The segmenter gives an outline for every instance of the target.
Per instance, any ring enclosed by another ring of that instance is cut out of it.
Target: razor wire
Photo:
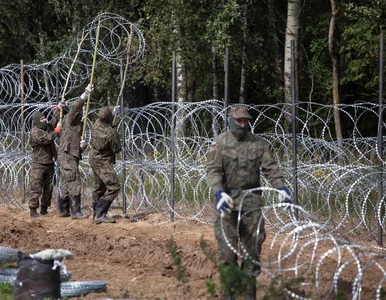
[[[118,119],[118,130],[124,127],[125,134],[124,149],[126,160],[117,159],[116,170],[120,176],[124,167],[127,175],[122,185],[127,195],[127,208],[137,210],[145,209],[168,213],[171,209],[182,218],[191,218],[205,222],[212,216],[212,205],[210,189],[206,185],[205,159],[212,141],[215,135],[222,130],[224,110],[222,101],[209,100],[202,102],[175,104],[177,118],[175,143],[176,159],[175,192],[176,204],[174,208],[169,207],[171,158],[172,108],[171,103],[163,102],[154,103],[144,107],[129,109],[125,109],[123,118]],[[297,137],[299,201],[300,205],[318,218],[319,222],[331,226],[333,231],[342,231],[346,234],[354,233],[359,229],[365,229],[375,240],[378,220],[385,231],[385,218],[378,213],[385,203],[377,204],[378,175],[381,171],[378,166],[379,159],[384,158],[385,149],[381,155],[377,151],[377,137],[363,137],[358,129],[359,119],[353,124],[352,138],[344,140],[341,147],[337,144],[330,130],[330,124],[333,114],[331,107],[313,103],[312,109],[315,113],[308,111],[302,116],[298,116],[299,123],[303,124]],[[25,107],[26,152],[23,154],[20,135],[20,107],[10,104],[0,106],[0,145],[2,190],[8,192],[0,196],[1,203],[21,207],[17,194],[22,181],[22,169],[26,172],[25,180],[27,186],[31,161],[28,143],[32,123],[31,119],[34,112],[40,110],[51,117],[55,109],[53,104],[43,103],[28,103]],[[287,186],[291,187],[292,169],[291,162],[293,158],[291,144],[292,137],[285,130],[285,120],[286,104],[274,105],[249,105],[250,112],[257,116],[250,129],[265,139],[284,171],[287,182]],[[84,203],[90,203],[91,186],[93,181],[91,169],[88,164],[88,151],[85,151],[80,167],[84,186],[83,193]],[[367,118],[378,118],[377,106],[370,104],[341,106],[339,111],[343,114],[353,110],[355,115]],[[87,130],[86,139],[89,139],[89,132],[99,108],[97,102],[93,102],[87,122]],[[116,205],[122,206],[122,199],[117,199]],[[319,127],[314,130],[310,124],[314,124]],[[269,186],[268,182],[263,180],[263,186]],[[260,132],[263,125],[265,130]]]
[[[379,105],[371,102],[336,106],[307,102],[297,104],[299,132],[297,136],[297,160],[299,219],[295,219],[277,203],[275,192],[268,188],[262,193],[265,204],[263,211],[268,233],[273,235],[268,260],[260,263],[274,277],[285,283],[290,278],[305,278],[298,289],[284,288],[290,297],[301,299],[326,298],[337,294],[342,288],[356,300],[366,293],[380,299],[385,278],[384,248],[369,246],[376,240],[378,223],[385,232],[385,190],[379,204],[377,194],[380,174],[384,177],[384,170],[379,168],[380,162],[384,164],[385,148],[379,153],[377,137],[367,137],[362,134],[369,121],[379,120]],[[214,137],[224,130],[224,105],[222,101],[209,100],[195,103],[174,103],[174,116],[171,102],[158,102],[139,108],[125,109],[122,117],[118,118],[118,129],[125,132],[124,150],[126,161],[117,156],[116,170],[119,176],[125,169],[126,179],[121,184],[126,193],[127,208],[136,211],[150,211],[167,214],[172,210],[177,219],[212,223],[213,203],[210,189],[206,185],[205,158]],[[27,189],[31,162],[28,144],[33,112],[40,110],[51,118],[55,110],[58,94],[68,96],[86,83],[91,72],[97,24],[100,23],[100,36],[96,66],[104,62],[120,66],[125,55],[125,45],[132,27],[134,39],[131,50],[131,68],[141,64],[147,44],[138,26],[115,14],[103,13],[85,27],[64,55],[46,64],[21,66],[13,64],[0,69],[1,90],[0,95],[0,204],[25,209],[26,205],[21,202],[20,191],[24,183]],[[288,104],[280,103],[267,105],[247,105],[254,119],[250,124],[251,131],[261,136],[269,145],[285,174],[287,186],[291,187],[293,151],[287,122]],[[91,207],[92,172],[88,162],[88,149],[80,162],[83,204]],[[346,118],[350,136],[338,144],[331,126],[335,107]],[[89,141],[91,124],[96,118],[99,104],[94,100],[89,111],[85,138]],[[170,169],[175,166],[175,204],[172,208],[169,203],[171,184]],[[68,74],[83,34],[87,34],[72,72]],[[246,256],[245,249],[233,249],[241,257]],[[353,244],[347,237],[362,241],[365,245]],[[171,165],[172,148],[176,150],[174,166]],[[122,207],[122,200],[119,196],[114,205]],[[24,106],[21,108],[21,90],[24,91]],[[26,131],[25,145],[22,144],[22,131]],[[64,83],[68,77],[69,85],[64,92]],[[261,186],[270,187],[263,177]],[[175,132],[171,123],[175,116],[176,120]],[[24,84],[22,88],[20,77],[23,71]]]
[[[302,129],[298,135],[298,186],[299,220],[294,220],[287,212],[282,210],[273,191],[266,188],[263,194],[265,204],[263,211],[268,235],[273,235],[268,259],[260,265],[281,282],[286,282],[295,277],[304,279],[297,288],[288,287],[284,289],[289,296],[299,299],[328,298],[344,291],[357,300],[365,294],[379,300],[385,278],[383,248],[372,246],[376,241],[378,221],[385,231],[385,216],[380,213],[385,205],[383,195],[381,204],[377,204],[378,175],[381,171],[378,166],[379,159],[384,157],[385,153],[377,153],[377,137],[363,137],[360,130],[362,119],[378,118],[378,106],[373,104],[339,106],[340,114],[354,115],[351,138],[344,140],[341,147],[335,140],[330,128],[333,113],[332,106],[306,103],[309,108],[297,117]],[[125,129],[124,149],[127,160],[123,161],[117,156],[116,170],[119,176],[125,166],[126,180],[122,185],[126,192],[128,208],[137,211],[149,211],[167,214],[173,209],[177,219],[184,219],[210,222],[213,215],[213,203],[210,189],[206,186],[206,155],[215,136],[222,131],[224,111],[223,102],[214,99],[202,102],[174,104],[177,118],[175,137],[175,207],[170,207],[169,202],[171,181],[170,174],[171,165],[172,103],[160,102],[142,107],[124,110],[123,118],[118,119],[118,130]],[[0,198],[1,204],[26,208],[20,202],[21,169],[25,168],[27,183],[31,162],[28,146],[23,154],[20,136],[20,109],[15,105],[2,105],[0,109],[1,122],[0,165],[2,182]],[[256,117],[251,124],[251,131],[261,136],[268,144],[284,171],[287,186],[291,187],[292,167],[291,135],[286,133],[285,123],[286,104],[269,105],[248,105],[250,113]],[[88,149],[80,165],[83,185],[83,203],[91,206],[92,171],[88,164]],[[25,124],[27,134],[31,129],[31,120],[33,112],[39,109],[51,117],[55,109],[53,104],[32,103],[25,106]],[[98,103],[93,101],[87,125],[87,137],[98,110]],[[116,199],[114,204],[122,208],[122,199]],[[359,245],[351,242],[347,237],[364,243]],[[262,177],[262,186],[269,187],[269,183]],[[241,249],[240,256],[248,255]]]
[[[69,96],[75,89],[88,83],[91,72],[98,25],[99,23],[99,36],[96,61],[96,68],[105,62],[118,66],[128,63],[132,69],[141,65],[145,56],[145,52],[147,45],[141,29],[137,24],[132,23],[120,16],[112,13],[107,12],[99,15],[82,29],[64,54],[49,62],[41,64],[31,64],[27,65],[11,64],[0,69],[0,82],[1,86],[0,97],[2,105],[10,104],[21,103],[21,90],[23,90],[24,103],[40,103],[45,102],[54,103],[58,103],[57,95]],[[122,60],[126,55],[126,45],[131,35],[130,57],[130,61]],[[64,86],[69,78],[67,87]],[[79,47],[79,54],[75,62],[78,51]],[[23,80],[21,80],[21,74],[23,74]],[[82,36],[86,36],[83,41]]]
[[[267,248],[265,257],[260,261],[256,260],[247,252],[246,247],[242,243],[241,234],[237,225],[237,235],[240,246],[238,250],[230,242],[225,232],[223,223],[221,218],[221,228],[228,247],[241,259],[249,259],[259,267],[268,271],[269,275],[276,279],[278,290],[282,290],[290,299],[383,299],[384,295],[386,275],[385,269],[386,265],[384,249],[369,245],[369,237],[359,239],[354,234],[349,237],[333,230],[333,227],[324,225],[316,218],[301,206],[291,205],[291,209],[284,203],[264,205],[264,207],[257,209],[262,211],[262,218],[268,222],[267,233],[272,235],[272,239],[263,246]],[[278,191],[272,188],[259,188],[245,191],[240,204],[242,208],[244,196],[259,189],[263,199],[276,199]],[[239,212],[238,224],[242,224],[244,219],[251,211]],[[298,209],[298,219],[293,213],[294,209]],[[255,234],[259,235],[261,229],[259,225]],[[355,242],[351,241],[351,236]]]

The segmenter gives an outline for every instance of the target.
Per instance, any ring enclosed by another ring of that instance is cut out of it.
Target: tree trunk
[[[245,69],[246,63],[246,52],[247,34],[246,30],[247,24],[247,4],[243,4],[243,41],[242,52],[241,73],[240,84],[239,99],[239,103],[246,103],[246,93],[245,89],[246,79],[246,73]]]
[[[214,41],[213,40],[211,44],[212,56],[212,64],[213,84],[213,97],[214,101],[219,99],[218,89],[218,85],[217,66],[217,56],[216,45]],[[211,122],[212,132],[213,130],[213,135],[215,138],[218,134],[220,130],[219,128],[219,124],[215,121],[215,118],[212,118]],[[213,111],[213,116],[216,110],[214,108]]]
[[[219,98],[218,90],[218,86],[217,67],[217,60],[216,49],[216,45],[214,41],[212,41],[211,49],[212,51],[212,65],[213,83],[213,99],[218,100]]]
[[[279,46],[279,38],[277,32],[277,21],[275,13],[276,12],[275,1],[277,0],[268,0],[268,17],[270,36],[272,40],[272,53],[274,58],[275,64],[275,86],[276,90],[278,90],[282,87],[283,83],[283,76],[282,59],[282,55],[280,55]]]
[[[329,51],[332,61],[332,90],[334,109],[334,118],[335,128],[338,145],[341,147],[342,145],[342,133],[339,112],[339,71],[338,73],[339,67],[338,56],[335,52],[333,43],[334,37],[335,24],[337,12],[336,5],[336,0],[331,0],[331,4],[332,14],[330,22],[328,41]]]
[[[295,48],[295,53],[299,52],[298,51],[298,41],[300,25],[300,21],[299,17],[300,11],[300,0],[288,0],[287,17],[287,23],[285,41],[284,67],[284,79],[285,101],[286,103],[291,104],[291,44],[291,40],[294,40]],[[292,123],[291,122],[291,117],[290,106],[288,106],[288,111],[285,115],[288,124]],[[295,66],[297,65],[298,55],[295,54]],[[297,86],[296,82],[294,86]],[[295,69],[295,74],[297,73]]]
[[[52,103],[53,99],[55,103],[59,102],[57,98],[56,100],[51,98],[51,94],[49,82],[48,78],[49,76],[46,69],[44,69],[43,72],[44,81],[46,93],[47,100],[51,103]],[[42,53],[41,54],[42,57],[45,58],[44,47],[44,38],[42,34],[39,34],[39,38],[40,48]],[[40,32],[42,32],[41,30]]]
[[[187,101],[187,89],[186,72],[184,66],[185,66],[183,62],[180,48],[176,53],[176,85],[177,103],[180,104]],[[181,109],[182,105],[177,106],[178,112],[176,109],[176,136],[181,137],[185,136],[186,132],[186,123],[185,116],[186,114],[183,109]]]
[[[186,83],[184,74],[184,70],[180,51],[176,51],[176,81],[177,79],[176,86],[177,101],[178,103],[185,102],[186,100]]]

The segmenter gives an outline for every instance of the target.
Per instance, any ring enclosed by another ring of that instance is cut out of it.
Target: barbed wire
[[[82,29],[78,34],[76,38],[64,54],[49,62],[38,64],[30,64],[26,65],[12,64],[6,66],[0,69],[1,96],[1,103],[6,104],[17,103],[21,103],[21,86],[23,82],[24,100],[27,103],[58,102],[57,95],[61,95],[68,96],[77,88],[85,85],[89,79],[91,74],[98,22],[100,24],[96,63],[97,69],[104,61],[119,67],[129,62],[131,68],[138,67],[144,57],[147,45],[139,24],[132,23],[120,16],[112,13],[107,12],[99,15]],[[126,46],[131,34],[132,29],[132,40],[130,50],[130,60],[126,61]],[[80,47],[78,58],[74,61],[78,51],[79,43]],[[64,92],[65,84],[69,77],[68,84]],[[23,80],[21,80],[21,73],[23,73]],[[83,42],[82,36],[86,36]],[[74,62],[73,69],[70,68]]]
[[[306,280],[301,284],[303,293],[288,289],[288,294],[299,299],[312,299],[307,294],[323,298],[338,292],[342,287],[342,282],[347,282],[346,270],[358,270],[352,276],[353,299],[359,299],[359,294],[374,292],[374,297],[380,297],[380,287],[369,288],[364,277],[377,275],[378,284],[383,287],[384,249],[374,245],[377,240],[378,222],[385,231],[385,218],[381,211],[385,208],[384,194],[381,203],[377,205],[378,178],[380,171],[383,175],[384,171],[379,169],[379,157],[385,158],[377,152],[377,137],[362,137],[358,124],[353,127],[352,138],[344,140],[341,147],[337,144],[329,128],[333,112],[330,106],[312,105],[317,114],[307,112],[307,120],[298,117],[303,125],[297,138],[299,206],[299,220],[294,220],[281,210],[274,192],[266,190],[263,194],[264,202],[263,213],[268,233],[273,235],[271,257],[261,265],[270,271],[271,275],[284,282],[294,276],[301,277],[307,275]],[[119,119],[117,130],[125,129],[124,151],[127,158],[124,162],[118,157],[116,170],[120,177],[124,167],[127,179],[121,184],[126,193],[127,208],[136,211],[151,211],[166,214],[173,210],[178,220],[194,220],[211,224],[213,215],[213,202],[211,192],[207,186],[205,165],[207,152],[215,135],[223,130],[224,107],[221,101],[209,100],[204,102],[175,104],[176,123],[175,150],[175,203],[173,208],[169,203],[171,183],[170,171],[171,167],[172,104],[167,102],[154,103],[144,107],[124,110],[124,117]],[[0,203],[20,208],[25,207],[20,201],[21,169],[25,168],[27,183],[31,164],[29,149],[23,154],[20,136],[20,108],[14,104],[0,105],[1,128],[0,149],[1,190],[5,192],[0,194]],[[266,140],[284,171],[288,186],[291,187],[292,169],[292,136],[285,132],[285,118],[286,104],[270,105],[248,105],[252,114],[258,114],[257,120],[251,124],[251,129]],[[83,203],[91,207],[91,193],[92,173],[88,163],[88,153],[86,150],[81,166],[83,189]],[[26,104],[25,111],[25,131],[30,132],[32,113],[38,109],[51,116],[54,111],[54,104]],[[378,111],[373,104],[358,106],[339,106],[341,114],[354,110],[356,114],[368,118],[378,118]],[[86,136],[88,139],[92,121],[96,119],[99,103],[94,102],[88,120]],[[334,268],[325,270],[326,261],[334,260]],[[328,290],[325,275],[321,276],[322,272],[331,272]],[[344,236],[350,236],[354,241],[361,240],[365,245],[357,245]],[[315,120],[319,121],[318,130],[313,131],[311,127]],[[122,199],[118,198],[114,204],[122,208]],[[263,177],[261,185],[269,188],[269,184]],[[270,131],[261,132],[261,125]],[[26,134],[26,144],[30,137]],[[357,265],[361,261],[360,267],[352,268]],[[239,255],[246,255],[245,250]],[[309,286],[317,286],[316,290]]]
[[[298,179],[298,206],[299,218],[295,218],[277,202],[277,195],[266,180],[262,179],[264,206],[262,210],[268,234],[272,236],[268,258],[259,264],[282,282],[302,277],[301,289],[285,288],[289,296],[298,299],[329,298],[343,289],[355,299],[368,295],[379,300],[386,277],[384,248],[375,245],[379,225],[385,232],[385,191],[378,203],[379,178],[384,178],[384,170],[379,167],[384,161],[386,146],[379,152],[377,136],[367,137],[362,133],[370,120],[379,120],[379,106],[373,103],[360,103],[338,106],[340,115],[346,117],[349,136],[338,144],[332,129],[334,106],[308,102],[297,104],[297,121],[299,130],[297,136],[297,170],[293,170],[292,135],[288,133],[288,104],[247,105],[254,118],[250,125],[252,132],[261,136],[268,144],[284,172],[289,188],[295,171]],[[121,183],[126,195],[126,208],[136,211],[151,211],[163,214],[173,212],[178,220],[194,220],[205,223],[213,223],[213,202],[211,192],[206,183],[206,156],[214,137],[224,130],[224,103],[216,99],[200,102],[174,104],[175,114],[171,102],[157,102],[146,106],[124,110],[123,117],[118,118],[117,130],[124,132],[123,150],[126,160],[117,157],[116,170],[119,176],[126,172],[125,180]],[[65,54],[59,58],[41,65],[27,65],[23,67],[25,106],[20,106],[21,66],[14,64],[0,69],[1,92],[0,97],[0,205],[26,209],[21,200],[21,186],[28,186],[31,158],[28,145],[33,113],[39,110],[51,118],[55,110],[56,94],[62,95],[66,78],[70,78],[66,95],[87,81],[91,70],[97,23],[101,24],[97,67],[103,60],[120,67],[132,25],[134,36],[131,65],[140,64],[146,45],[142,32],[137,26],[117,15],[106,13],[100,15],[85,27]],[[80,164],[83,204],[91,208],[92,171],[88,163],[88,149]],[[87,122],[85,138],[89,141],[90,129],[100,107],[97,101],[92,101]],[[72,74],[68,73],[83,33],[88,35],[83,44]],[[241,258],[249,255],[242,245],[241,249],[233,249]],[[172,180],[174,188],[174,206],[169,202]],[[122,208],[123,202],[121,194],[113,204]],[[175,177],[171,178],[171,168],[175,169]],[[24,146],[22,136],[22,131],[26,132]],[[176,127],[171,126],[176,117]],[[172,155],[176,158],[172,165]]]

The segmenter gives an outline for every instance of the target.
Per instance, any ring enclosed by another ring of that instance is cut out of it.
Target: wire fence
[[[275,277],[285,282],[294,277],[304,278],[300,288],[285,288],[289,296],[301,299],[321,298],[326,300],[344,289],[354,300],[366,297],[381,299],[386,278],[384,249],[376,244],[379,227],[385,232],[385,191],[379,196],[380,178],[384,178],[384,170],[385,146],[380,154],[377,136],[367,137],[364,128],[379,121],[379,105],[372,103],[357,103],[353,105],[338,105],[339,113],[346,118],[348,137],[338,144],[333,129],[333,106],[307,102],[297,104],[297,170],[293,169],[292,135],[288,133],[286,120],[291,109],[287,104],[247,105],[254,118],[250,125],[252,131],[266,140],[285,174],[287,186],[291,187],[293,175],[296,171],[298,183],[298,219],[277,203],[277,194],[264,178],[262,182],[263,212],[271,239],[269,260],[261,263]],[[212,194],[206,183],[205,161],[213,138],[223,130],[225,111],[223,102],[216,99],[192,103],[157,102],[143,107],[126,109],[118,119],[117,130],[124,130],[123,153],[117,157],[116,170],[120,177],[125,172],[121,186],[125,193],[114,202],[114,206],[138,212],[174,213],[177,220],[193,220],[211,224],[214,211]],[[121,66],[125,40],[129,38],[129,26],[133,28],[136,38],[133,44],[133,67],[139,62],[146,48],[146,43],[139,28],[119,16],[107,13],[99,16],[83,30],[88,34],[73,73],[66,73],[72,63],[77,43],[61,57],[49,63],[24,67],[24,80],[25,105],[20,107],[21,65],[10,65],[0,69],[1,90],[0,95],[0,205],[27,209],[27,204],[22,202],[21,187],[28,189],[31,164],[30,150],[28,145],[33,113],[38,109],[50,118],[55,110],[54,95],[69,94],[76,88],[86,83],[90,73],[96,24],[101,21],[99,60]],[[89,148],[80,163],[83,205],[91,210],[92,173],[88,161]],[[85,138],[89,140],[92,121],[96,119],[99,103],[93,101],[88,115]],[[247,255],[243,249],[233,249],[241,258]],[[64,91],[65,78],[70,78],[68,90]],[[172,185],[174,196],[173,206],[169,202]],[[59,78],[54,72],[60,69]],[[175,171],[171,178],[171,168]],[[59,181],[57,171],[55,181]],[[176,126],[171,122],[175,118]]]

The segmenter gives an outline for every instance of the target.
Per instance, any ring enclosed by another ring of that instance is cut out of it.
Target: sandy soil
[[[81,281],[104,280],[108,282],[106,293],[92,294],[86,295],[83,299],[198,299],[219,299],[219,290],[214,297],[208,292],[205,281],[211,277],[219,286],[217,269],[215,263],[203,251],[200,246],[200,241],[204,240],[207,245],[206,251],[212,253],[216,252],[216,244],[213,234],[212,226],[193,221],[184,221],[168,222],[168,216],[163,216],[159,214],[150,214],[133,223],[130,218],[119,218],[115,224],[93,224],[91,219],[81,220],[73,220],[69,218],[59,218],[57,211],[49,210],[49,214],[36,219],[30,219],[28,211],[22,211],[6,207],[0,207],[0,245],[18,249],[27,253],[47,249],[66,249],[71,251],[76,259],[64,261],[68,270],[72,272],[71,281]],[[181,265],[186,266],[186,277],[187,281],[184,285],[177,278],[177,268],[168,247],[172,238],[182,258]],[[267,275],[261,274],[262,282],[269,283],[270,279]],[[261,287],[257,294],[263,295],[265,288]],[[131,217],[136,214],[128,212]]]
[[[89,294],[78,299],[128,299],[132,300],[149,299],[220,299],[219,280],[215,259],[208,254],[216,253],[217,244],[214,238],[212,225],[193,221],[183,221],[169,222],[169,215],[153,214],[138,214],[128,211],[129,218],[119,218],[115,224],[93,224],[91,218],[84,220],[73,220],[69,218],[59,218],[57,210],[49,210],[48,214],[37,219],[30,218],[29,211],[0,206],[0,246],[15,248],[26,253],[47,249],[68,249],[74,254],[75,259],[65,261],[68,270],[72,272],[71,281],[84,281],[103,280],[108,282],[107,292]],[[322,296],[321,299],[336,299],[330,293],[333,279],[337,266],[337,259],[333,254],[324,260],[319,272],[319,291],[328,297]],[[361,295],[367,299],[374,299],[377,285],[383,277],[380,271],[369,267],[365,273]],[[352,283],[358,271],[354,263],[346,268],[339,278],[339,288],[347,299],[351,299]],[[278,243],[273,247],[274,236],[269,232],[262,251],[262,261],[275,261],[282,245]],[[268,287],[272,283],[271,270],[264,269],[258,278],[257,299],[262,299],[268,293]],[[186,267],[185,284],[178,280],[178,273],[169,247],[172,238],[181,258],[181,265]],[[306,283],[295,291],[299,296],[315,293],[314,272],[303,272]],[[331,247],[331,243],[319,243],[317,256],[321,257]],[[217,288],[214,296],[210,294],[206,285],[207,279],[212,279]],[[284,279],[289,281],[294,278],[294,272],[288,272]],[[289,268],[294,264],[294,258],[290,258],[286,263]],[[278,297],[270,297],[267,299],[290,299],[282,295]],[[203,240],[206,245],[204,252],[201,246]],[[138,222],[133,222],[133,216],[138,218]],[[303,258],[308,260],[307,250]],[[120,210],[112,211],[118,215]],[[311,270],[315,270],[315,261]],[[307,263],[303,269],[307,270]]]

